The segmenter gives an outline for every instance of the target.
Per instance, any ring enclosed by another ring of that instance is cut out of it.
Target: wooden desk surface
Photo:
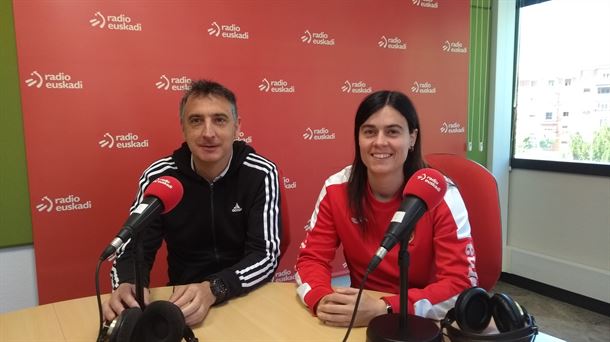
[[[295,283],[270,283],[245,296],[234,299],[227,303],[211,310],[203,323],[194,328],[194,332],[201,342],[220,341],[312,341],[342,341],[347,329],[325,326],[305,308],[296,294]],[[71,342],[95,342],[98,330],[98,314],[95,296],[43,305],[0,315],[0,342],[66,341]],[[170,297],[171,287],[151,289],[151,300],[164,300]],[[366,341],[366,328],[353,328],[348,341]],[[562,341],[544,334],[539,334],[537,341]]]
[[[202,342],[217,341],[342,341],[346,329],[325,326],[305,308],[298,297],[293,283],[269,283],[249,295],[234,299],[227,303],[212,309],[202,324],[194,328],[194,333]],[[97,338],[98,320],[97,306],[95,297],[88,297],[33,307],[0,315],[0,342],[47,341],[93,342]],[[151,289],[151,300],[163,300],[169,298],[171,287]],[[366,328],[354,328],[350,335],[350,341],[365,341]]]

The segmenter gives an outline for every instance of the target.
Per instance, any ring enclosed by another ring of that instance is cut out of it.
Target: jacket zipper
[[[211,217],[211,230],[212,236],[214,257],[217,263],[218,263],[220,258],[219,258],[217,246],[215,230],[215,226],[214,203],[214,183],[209,183],[210,189],[210,195]]]

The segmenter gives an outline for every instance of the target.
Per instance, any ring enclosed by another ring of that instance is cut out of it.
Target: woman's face
[[[395,108],[386,106],[373,114],[360,126],[359,133],[359,149],[361,158],[367,169],[368,177],[385,176],[391,176],[404,177],[403,172],[403,165],[407,158],[410,147],[415,144],[417,137],[417,129],[409,134],[409,127],[405,118]]]

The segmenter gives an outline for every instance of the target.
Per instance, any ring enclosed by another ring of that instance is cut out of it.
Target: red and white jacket
[[[345,259],[350,273],[351,287],[359,287],[369,262],[377,250],[392,217],[403,199],[399,195],[390,202],[378,202],[368,189],[367,195],[374,217],[368,217],[367,232],[363,233],[359,223],[351,214],[347,194],[347,182],[350,175],[351,165],[327,179],[317,201],[307,229],[307,235],[301,244],[296,266],[298,287],[297,292],[302,300],[314,313],[319,300],[332,292],[330,262],[334,259],[336,249],[342,244]],[[443,200],[436,208],[427,211],[417,223],[408,246],[410,256],[408,302],[409,314],[440,320],[454,304],[457,297],[462,291],[477,284],[475,257],[467,211],[457,188],[449,181],[448,188]],[[398,245],[385,256],[376,270],[369,275],[365,285],[366,289],[396,294],[382,299],[392,306],[393,312],[398,312],[400,285],[398,257]]]

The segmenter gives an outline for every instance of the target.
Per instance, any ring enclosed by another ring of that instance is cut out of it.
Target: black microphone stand
[[[145,310],[144,293],[144,288],[142,280],[142,266],[144,255],[144,251],[142,242],[139,236],[139,232],[136,232],[132,238],[132,243],[134,243],[135,253],[134,261],[135,283],[135,296],[141,310]]]
[[[408,314],[408,276],[410,257],[408,250],[408,242],[411,236],[405,236],[400,243],[399,256],[398,260],[400,271],[400,314],[390,313],[379,316],[371,320],[367,329],[367,342],[396,342],[415,341],[419,342],[438,341],[442,341],[442,336],[439,328],[434,320]],[[406,231],[413,231],[413,228]]]
[[[146,306],[144,299],[144,290],[142,272],[142,266],[144,259],[144,250],[142,241],[139,237],[139,233],[136,232],[132,238],[132,243],[134,243],[135,253],[134,263],[135,279],[135,297],[142,311]],[[175,341],[167,337],[172,334],[171,329],[176,327],[168,326],[166,325],[161,327],[154,335],[154,341]],[[197,342],[199,341],[195,336],[191,328],[186,324],[183,331],[180,336],[180,341],[183,339],[188,342]],[[166,309],[164,313],[158,310],[157,314],[156,321],[179,322],[174,318],[170,318],[174,314]]]

